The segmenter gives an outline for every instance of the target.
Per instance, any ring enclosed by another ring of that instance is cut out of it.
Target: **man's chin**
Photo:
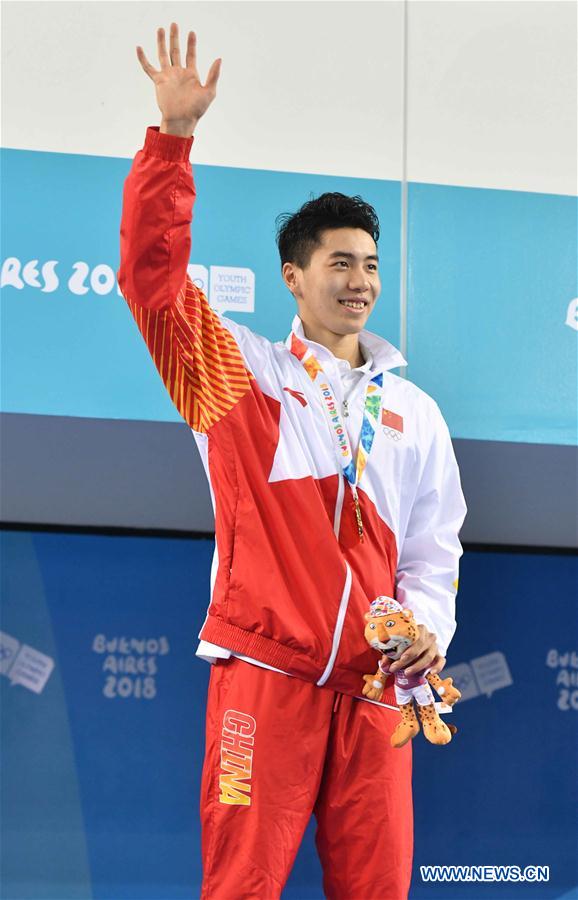
[[[364,328],[367,320],[365,317],[363,321],[341,322],[335,323],[335,327],[331,329],[334,333],[343,336],[360,333]]]

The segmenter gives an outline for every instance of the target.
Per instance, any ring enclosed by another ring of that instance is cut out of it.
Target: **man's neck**
[[[353,369],[362,365],[365,361],[360,349],[358,334],[339,335],[324,329],[311,326],[302,321],[304,335],[307,339],[323,345],[336,357],[347,361]]]

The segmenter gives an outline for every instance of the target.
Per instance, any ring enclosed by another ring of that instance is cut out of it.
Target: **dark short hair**
[[[282,213],[276,218],[277,232],[276,238],[282,265],[286,262],[292,262],[303,269],[309,264],[313,251],[322,244],[321,234],[325,229],[347,228],[360,228],[369,233],[377,245],[379,237],[379,222],[375,209],[359,196],[348,196],[338,192],[328,192],[306,202],[296,213]]]

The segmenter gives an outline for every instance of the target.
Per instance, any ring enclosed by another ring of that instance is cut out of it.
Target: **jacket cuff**
[[[185,138],[160,132],[159,126],[151,126],[147,128],[143,150],[145,154],[159,158],[167,161],[184,162],[188,162],[190,152],[194,139],[194,135]]]

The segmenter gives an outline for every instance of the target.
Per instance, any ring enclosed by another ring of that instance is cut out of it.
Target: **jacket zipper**
[[[337,617],[332,643],[332,650],[326,667],[321,677],[317,682],[317,686],[324,685],[332,672],[338,651],[350,596],[352,577],[349,565],[346,561],[346,577]],[[342,471],[338,472],[338,488],[334,518],[334,531],[335,535],[338,541],[345,493],[345,477]],[[347,401],[344,401],[344,414],[349,416]],[[364,385],[371,378],[367,377],[361,381]]]
[[[346,561],[346,577],[338,612],[333,636],[331,653],[325,669],[321,677],[316,684],[321,687],[328,679],[332,671],[339,647],[342,632],[350,594],[352,577],[350,567]],[[335,509],[334,522],[334,532],[338,541],[345,490],[345,478],[341,471],[338,475],[338,489]]]
[[[334,532],[337,539],[339,539],[340,524],[343,506],[345,489],[345,477],[342,472],[338,472],[338,489],[335,508],[334,519]]]
[[[346,578],[338,613],[333,637],[331,654],[325,669],[321,677],[317,682],[317,686],[321,686],[325,684],[332,672],[338,651],[350,595],[352,578],[351,571],[348,563],[346,561]]]

